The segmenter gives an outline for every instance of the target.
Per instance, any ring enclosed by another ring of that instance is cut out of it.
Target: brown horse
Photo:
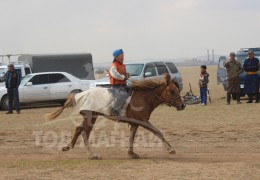
[[[131,87],[134,93],[130,102],[126,110],[126,117],[119,117],[107,116],[96,112],[90,111],[81,111],[80,113],[84,119],[81,125],[77,127],[73,138],[70,144],[63,148],[63,151],[67,151],[73,148],[76,142],[79,135],[82,134],[84,141],[86,147],[90,155],[90,159],[98,159],[99,157],[93,155],[89,143],[89,136],[98,116],[103,116],[109,119],[118,121],[119,122],[129,123],[131,127],[130,128],[129,147],[128,154],[130,157],[135,159],[140,157],[134,152],[133,147],[134,140],[138,127],[141,126],[155,134],[163,143],[169,153],[173,154],[176,152],[169,143],[165,139],[159,129],[153,126],[149,121],[151,114],[159,105],[164,104],[175,107],[178,110],[185,110],[185,105],[180,95],[178,90],[177,85],[171,78],[169,74],[165,74],[164,78],[159,79],[139,80],[132,81]],[[54,119],[60,115],[64,109],[73,105],[74,99],[75,94],[70,94],[66,102],[62,108],[57,111],[53,113],[48,115],[48,119]],[[142,107],[137,109],[133,107]]]

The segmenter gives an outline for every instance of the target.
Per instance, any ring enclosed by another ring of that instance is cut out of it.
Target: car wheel
[[[7,95],[5,95],[2,97],[1,104],[1,108],[4,110],[8,110],[8,107],[9,99]]]

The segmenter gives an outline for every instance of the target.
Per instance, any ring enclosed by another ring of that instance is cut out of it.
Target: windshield
[[[131,76],[140,76],[142,72],[144,65],[145,64],[127,64],[126,67],[127,72],[131,74]]]
[[[34,75],[29,75],[31,74],[24,76],[22,79],[20,84],[23,85],[25,85],[33,76]]]
[[[67,76],[70,80],[71,81],[79,81],[80,79],[69,73],[68,72]]]
[[[236,57],[238,58],[237,59],[241,64],[242,66],[244,63],[244,61],[249,57],[246,55],[240,55]],[[260,55],[255,55],[255,59],[256,58],[260,59]]]

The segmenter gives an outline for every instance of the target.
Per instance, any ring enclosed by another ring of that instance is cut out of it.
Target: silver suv
[[[175,80],[178,84],[179,91],[181,92],[183,88],[182,78],[180,73],[176,67],[172,62],[168,61],[153,61],[155,62],[149,61],[146,61],[142,62],[137,62],[127,63],[126,66],[127,72],[131,74],[131,79],[138,79],[149,78],[160,77],[164,75],[165,73],[169,73],[170,74],[172,78],[176,78],[176,80]],[[99,86],[104,87],[109,87],[110,85],[108,76],[104,78],[100,79],[93,82],[90,86],[92,88]]]

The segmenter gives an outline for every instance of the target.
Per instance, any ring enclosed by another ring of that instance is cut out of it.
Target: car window
[[[22,77],[22,73],[21,69],[15,69],[15,71],[20,75],[18,76]]]
[[[140,75],[142,72],[144,64],[127,64],[126,67],[127,72],[131,74],[131,76],[140,76]]]
[[[178,69],[176,67],[173,63],[166,63],[166,65],[167,65],[171,72],[172,73],[178,73]]]
[[[34,86],[35,85],[48,84],[49,82],[49,75],[37,75],[33,77],[29,82],[32,82]]]
[[[222,56],[219,58],[219,68],[224,68],[224,61],[225,63],[227,59],[225,58],[227,57]]]
[[[155,66],[151,65],[147,65],[149,66],[146,66],[145,73],[147,72],[151,72],[152,75],[150,76],[156,76],[157,75],[156,72]]]
[[[248,55],[237,55],[236,59],[240,62],[242,66],[243,66],[243,65],[245,61],[248,57]],[[260,59],[260,55],[255,55],[256,58]]]
[[[167,71],[166,65],[162,64],[157,64],[159,65],[156,65],[158,72],[159,75],[164,75],[162,74],[168,73],[168,69]]]
[[[49,82],[52,83],[57,83],[70,82],[70,81],[67,77],[62,74],[50,74],[49,77]]]
[[[31,73],[31,71],[29,67],[25,67],[25,73],[26,75]]]

